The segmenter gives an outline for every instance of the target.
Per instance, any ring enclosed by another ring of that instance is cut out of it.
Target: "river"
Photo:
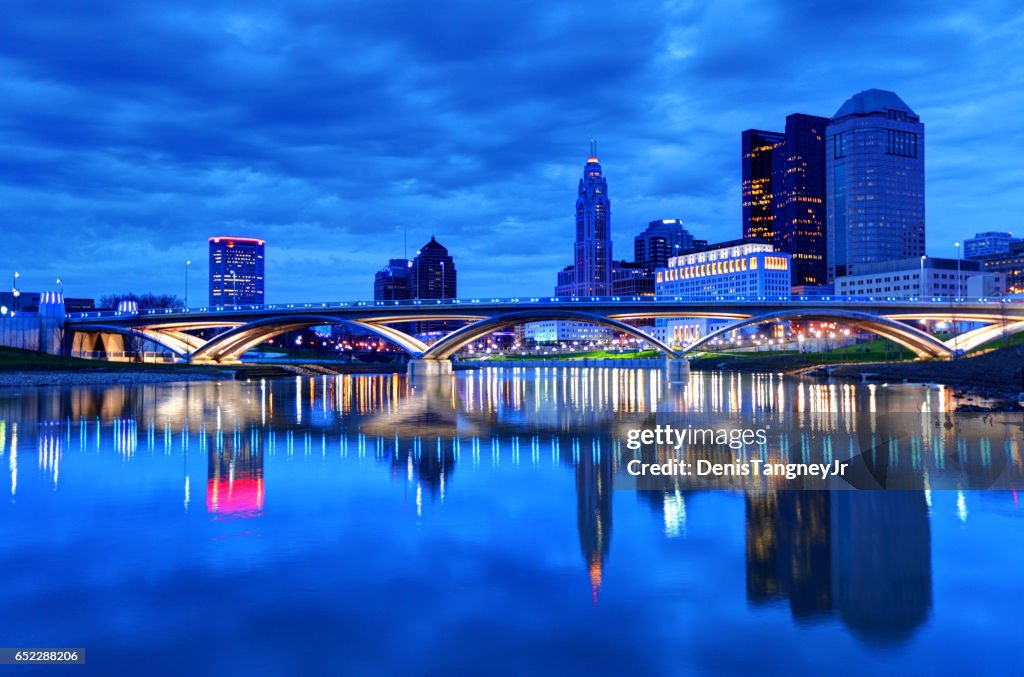
[[[0,604],[4,621],[0,646],[83,647],[88,655],[83,674],[523,674],[527,673],[660,675],[717,673],[912,674],[1013,672],[1024,658],[1019,628],[1024,588],[1024,511],[1017,493],[1021,462],[1016,432],[1001,442],[965,440],[948,424],[953,394],[939,387],[818,383],[769,374],[694,372],[688,384],[666,384],[655,369],[548,369],[462,371],[452,378],[413,383],[396,374],[96,387],[0,390]],[[910,490],[791,490],[785,485],[680,485],[639,492],[624,484],[622,430],[672,416],[771,415],[803,430],[860,429],[871,415],[909,413],[913,430],[885,461],[923,483]]]

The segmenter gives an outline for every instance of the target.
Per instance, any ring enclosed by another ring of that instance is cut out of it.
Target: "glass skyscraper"
[[[774,240],[772,181],[773,177],[773,159],[775,147],[784,139],[781,133],[750,129],[743,132],[741,137],[742,149],[741,175],[743,238],[747,239]]]
[[[917,115],[893,92],[870,88],[848,99],[833,117],[826,131],[828,279],[856,273],[857,265],[925,255],[924,126]]]
[[[555,294],[559,296],[586,295],[609,295],[612,291],[612,245],[610,229],[611,211],[607,183],[596,155],[596,145],[591,141],[591,155],[587,159],[579,185],[576,206],[576,234],[572,269],[560,272]]]
[[[742,133],[742,178],[743,230],[745,239],[770,241],[776,249],[791,254],[792,286],[821,285],[826,283],[825,199],[826,195],[825,166],[825,132],[829,119],[800,113],[787,116],[785,133],[747,130]]]
[[[258,239],[223,236],[209,238],[209,304],[215,306],[257,304],[264,304],[264,263],[265,241]]]
[[[975,236],[964,241],[964,258],[971,259],[994,255],[1009,253],[1010,245],[1023,241],[1018,238],[1014,238],[1011,232],[990,232],[975,233]]]
[[[419,250],[413,261],[409,277],[412,299],[442,299],[455,298],[457,294],[457,275],[453,259],[446,248],[442,245],[432,236],[430,241]]]
[[[826,129],[829,122],[827,118],[802,114],[792,114],[787,117],[785,133],[773,152],[772,211],[774,236],[772,241],[778,250],[791,255],[792,286],[819,286],[827,283],[826,256],[826,174],[825,145]]]

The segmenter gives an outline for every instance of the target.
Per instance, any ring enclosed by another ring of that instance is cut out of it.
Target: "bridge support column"
[[[452,362],[448,359],[435,360],[427,359],[411,359],[408,364],[407,374],[411,377],[440,376],[448,376],[452,374],[453,370]]]
[[[690,367],[688,359],[684,357],[670,357],[666,355],[663,362],[663,367],[667,381],[672,382],[685,382],[689,380],[690,371]]]

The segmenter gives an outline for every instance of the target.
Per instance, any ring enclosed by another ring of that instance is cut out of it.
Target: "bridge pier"
[[[453,370],[453,366],[451,360],[447,359],[412,359],[408,362],[407,375],[411,377],[423,377],[448,376],[452,374]]]
[[[672,382],[685,382],[689,380],[690,372],[689,360],[684,357],[670,357],[666,355],[663,362],[663,367],[667,381]]]

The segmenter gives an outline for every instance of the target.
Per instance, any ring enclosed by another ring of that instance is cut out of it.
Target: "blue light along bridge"
[[[73,354],[103,357],[125,352],[125,339],[137,346],[139,340],[194,363],[232,363],[258,344],[283,333],[321,325],[344,325],[383,337],[411,355],[410,373],[445,373],[451,369],[450,358],[460,349],[490,333],[522,323],[549,320],[569,320],[603,325],[641,339],[664,353],[670,367],[685,368],[686,355],[731,332],[750,325],[783,321],[832,321],[870,331],[909,349],[919,357],[946,359],[995,339],[1024,330],[1024,298],[955,298],[805,297],[801,296],[695,299],[680,297],[615,296],[611,297],[530,297],[224,306],[142,311],[97,311],[67,315],[65,330],[71,341]],[[702,318],[732,320],[729,324],[679,351],[627,323],[642,318]],[[404,323],[448,320],[470,323],[429,345],[396,327]],[[910,323],[917,321],[967,322],[981,325],[944,342]],[[207,329],[221,330],[208,340],[188,332]]]

